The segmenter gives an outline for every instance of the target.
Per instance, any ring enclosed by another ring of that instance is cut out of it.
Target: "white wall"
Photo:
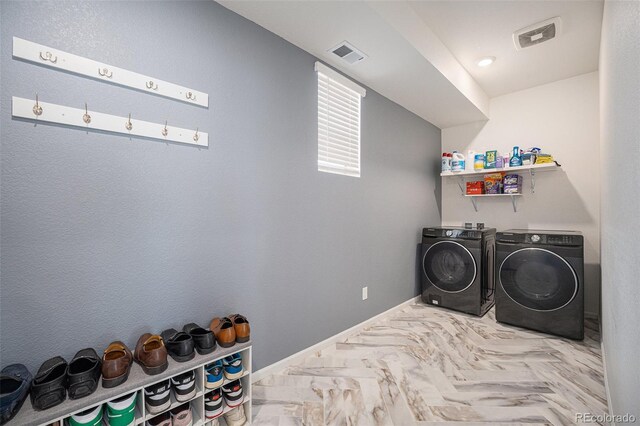
[[[600,260],[600,216],[600,174],[598,84],[598,73],[594,72],[490,99],[491,120],[442,129],[442,152],[477,150],[497,149],[501,152],[510,151],[515,144],[523,148],[536,146],[551,154],[563,167],[557,171],[537,173],[535,194],[529,191],[530,176],[524,175],[525,194],[518,199],[518,211],[514,213],[510,199],[479,199],[476,213],[470,200],[462,196],[455,178],[442,178],[442,225],[459,225],[465,222],[483,222],[488,226],[503,230],[510,228],[561,229],[582,231],[585,238],[585,311],[593,316],[599,312]]]
[[[640,248],[639,200],[640,174],[640,76],[640,2],[629,2],[607,1],[604,8],[600,58],[602,197],[602,331],[606,373],[612,410],[615,415],[634,414],[640,420],[640,268],[639,256]]]

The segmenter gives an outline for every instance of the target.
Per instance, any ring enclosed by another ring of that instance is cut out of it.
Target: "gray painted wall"
[[[369,89],[362,106],[362,178],[351,178],[317,172],[316,81],[313,57],[249,21],[210,1],[204,2],[103,2],[59,3],[2,2],[1,26],[1,168],[1,363],[22,362],[35,371],[43,360],[58,354],[71,358],[78,349],[92,345],[99,351],[118,338],[133,346],[139,335],[195,321],[206,326],[213,316],[242,312],[251,320],[256,368],[264,367],[417,295],[415,252],[422,226],[440,223],[436,194],[440,130]],[[37,91],[41,100],[79,107],[87,101],[90,109],[157,122],[167,119],[170,124],[210,132],[210,148],[204,149],[17,121],[11,118],[10,96],[33,97]],[[67,74],[12,59],[11,36],[16,36],[210,93],[210,107],[205,109]],[[361,301],[361,286],[369,286],[369,301]]]
[[[605,2],[601,44],[600,63],[601,134],[602,184],[601,219],[602,312],[603,340],[608,387],[613,413],[617,415],[631,414],[640,420],[640,366],[639,362],[640,342],[640,294],[639,290],[640,265],[638,261],[640,226],[638,219],[640,204],[638,196],[640,181],[640,123],[640,46],[638,42],[638,31],[640,27],[640,2],[609,1]]]

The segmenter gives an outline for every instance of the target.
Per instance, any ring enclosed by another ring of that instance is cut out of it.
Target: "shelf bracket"
[[[477,201],[475,197],[471,197],[471,201],[473,205],[475,212],[478,212],[477,203]]]
[[[461,176],[457,179],[457,183],[460,189],[461,193],[464,197],[465,194],[465,190],[464,185],[465,180],[464,177]]]
[[[514,213],[517,212],[517,200],[516,202],[517,197],[513,196],[510,197],[512,202]]]
[[[535,193],[535,171],[532,169],[530,169],[531,185],[531,193]],[[514,209],[515,211],[515,206]]]

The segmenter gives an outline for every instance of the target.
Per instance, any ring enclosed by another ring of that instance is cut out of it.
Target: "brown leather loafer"
[[[234,314],[229,316],[229,318],[232,322],[234,326],[234,330],[236,335],[236,342],[240,343],[244,343],[250,341],[250,326],[248,320],[243,316],[239,314]]]
[[[133,359],[131,352],[127,346],[122,341],[113,341],[105,350],[102,359],[102,386],[105,388],[110,388],[115,387],[125,382],[128,378]]]
[[[218,344],[223,347],[230,347],[234,345],[236,340],[236,336],[234,327],[232,322],[228,317],[221,318],[217,317],[213,318],[210,324],[210,330],[215,334]]]
[[[134,353],[135,361],[139,363],[146,374],[151,375],[159,374],[166,370],[168,366],[167,351],[161,336],[148,333],[144,333],[138,340]]]

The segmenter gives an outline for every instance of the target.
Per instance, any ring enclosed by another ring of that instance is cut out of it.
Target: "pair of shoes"
[[[145,401],[145,405],[149,413],[156,414],[166,410],[170,407],[171,403],[170,392],[173,387],[174,396],[177,401],[182,402],[188,401],[194,397],[196,393],[196,378],[195,371],[193,370],[149,386],[144,389]]]
[[[72,415],[68,420],[69,426],[98,426],[102,424],[103,414],[103,406],[99,404],[99,406],[91,408],[76,414]]]
[[[232,408],[237,407],[243,403],[244,397],[242,386],[240,380],[234,380],[234,381],[224,384],[220,387],[213,390],[205,395],[205,415],[207,419],[214,419],[223,414],[225,405]]]
[[[69,365],[64,358],[58,356],[45,361],[41,366],[33,380],[31,388],[31,400],[33,407],[37,410],[44,410],[60,404],[66,399],[67,391],[70,399],[77,399],[85,397],[94,392],[98,385],[101,373],[101,361],[94,349],[88,348],[77,352]]]
[[[32,376],[26,367],[21,364],[12,364],[7,366],[0,371],[0,389],[1,393],[0,402],[0,425],[10,421],[20,409],[26,398],[29,392],[32,380]]]
[[[236,342],[241,343],[248,342],[250,339],[250,326],[248,320],[243,316],[239,314],[235,314],[228,317],[221,318],[217,317],[213,318],[210,324],[210,328],[215,335],[219,345],[226,348],[233,346]]]
[[[246,425],[247,421],[243,405],[235,408],[224,414],[224,418],[228,426],[239,426]]]
[[[115,399],[106,403],[106,414],[107,420],[106,424],[109,426],[127,426],[132,425],[135,419],[136,396],[136,392]]]
[[[190,403],[186,403],[173,409],[170,411],[159,415],[147,421],[147,425],[152,426],[193,426],[193,417]]]
[[[205,366],[206,378],[205,387],[209,389],[214,389],[219,387],[223,384],[225,376],[229,380],[233,380],[241,377],[244,373],[242,362],[242,358],[240,354],[236,353],[210,364]]]
[[[142,368],[145,373],[149,375],[155,375],[163,372],[168,368],[167,351],[164,342],[161,336],[148,333],[144,333],[138,340],[134,353],[134,359]]]
[[[131,368],[133,360],[132,354],[128,347],[121,341],[113,341],[105,350],[102,359],[102,386],[105,388],[113,388],[125,382],[128,378]]]
[[[170,356],[177,362],[185,362],[194,358],[195,354],[194,349],[201,355],[209,354],[216,349],[216,343],[214,335],[210,330],[206,330],[195,323],[191,323],[184,326],[182,333],[172,328],[163,331],[161,335]]]

